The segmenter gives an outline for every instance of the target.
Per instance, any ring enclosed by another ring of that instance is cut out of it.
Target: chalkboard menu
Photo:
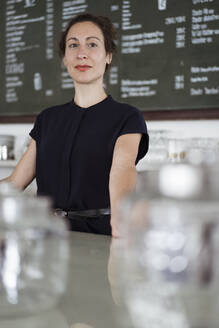
[[[111,69],[105,79],[105,85],[108,93],[118,100],[132,104],[144,111],[185,110],[213,109],[219,108],[219,0],[106,0],[0,0],[0,115],[21,115],[36,114],[46,107],[67,102],[73,98],[74,91],[73,83],[57,53],[57,46],[61,31],[74,15],[85,12],[110,16],[118,32],[118,51],[113,61]]]

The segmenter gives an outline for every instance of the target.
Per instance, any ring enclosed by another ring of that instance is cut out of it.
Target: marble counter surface
[[[67,284],[67,290],[56,307],[48,312],[44,312],[34,316],[9,319],[0,319],[0,328],[6,328],[63,328],[131,328],[130,321],[121,304],[119,299],[120,297],[117,291],[116,270],[114,270],[115,261],[112,257],[111,237],[84,233],[70,232],[70,251],[69,272]]]

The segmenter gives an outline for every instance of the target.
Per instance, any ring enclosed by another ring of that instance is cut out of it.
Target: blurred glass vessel
[[[0,135],[0,160],[9,160],[14,159],[14,136],[10,135]]]
[[[121,208],[122,224],[121,230],[125,233],[125,246],[123,254],[121,282],[123,296],[132,319],[134,328],[218,328],[219,288],[219,265],[218,261],[219,249],[219,172],[218,165],[205,167],[186,164],[173,164],[165,165],[157,172],[142,173],[137,191],[124,200]]]
[[[68,244],[65,223],[58,218],[51,215],[50,210],[50,201],[46,198],[33,197],[22,194],[13,189],[8,185],[1,184],[0,187],[0,317],[7,316],[20,316],[33,314],[53,307],[65,290],[67,276],[68,262]]]
[[[168,161],[171,162],[184,162],[186,157],[187,145],[188,141],[185,139],[173,138],[169,138],[168,141]]]
[[[215,138],[191,138],[188,143],[187,156],[188,160],[196,164],[205,163],[209,165],[218,161],[219,155],[219,140]]]
[[[149,150],[147,156],[147,160],[150,162],[156,162],[161,163],[166,161],[168,153],[167,151],[168,149],[168,138],[170,135],[170,131],[166,130],[150,130],[149,133],[149,138],[150,136],[149,142],[150,140],[150,145]]]

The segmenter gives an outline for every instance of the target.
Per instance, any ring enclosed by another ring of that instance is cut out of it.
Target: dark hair
[[[112,54],[116,52],[116,46],[115,42],[116,38],[116,32],[114,27],[111,21],[108,17],[102,16],[96,16],[91,14],[85,13],[86,14],[82,14],[78,15],[70,20],[65,29],[62,33],[61,36],[59,43],[59,54],[61,58],[64,57],[65,53],[66,45],[66,37],[70,28],[77,23],[84,22],[91,22],[95,24],[99,27],[102,32],[104,37],[104,41],[105,49],[107,54],[112,53]],[[105,72],[108,68],[109,64],[106,64],[106,68]]]

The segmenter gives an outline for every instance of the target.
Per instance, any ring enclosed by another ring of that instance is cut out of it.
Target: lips
[[[76,68],[76,69],[80,71],[86,71],[90,69],[92,67],[88,65],[78,65],[74,67]]]

